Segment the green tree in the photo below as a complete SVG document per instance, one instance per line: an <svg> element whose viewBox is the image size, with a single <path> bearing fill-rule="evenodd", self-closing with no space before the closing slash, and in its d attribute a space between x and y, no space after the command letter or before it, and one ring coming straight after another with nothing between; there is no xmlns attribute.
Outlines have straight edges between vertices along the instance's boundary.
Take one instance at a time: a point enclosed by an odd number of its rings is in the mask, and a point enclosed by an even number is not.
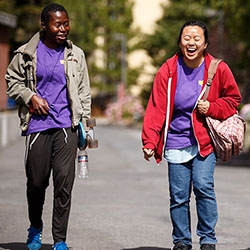
<svg viewBox="0 0 250 250"><path fill-rule="evenodd" d="M228 61L234 72L235 76L238 81L240 85L244 103L250 103L250 81L249 83L250 75L250 35L249 31L250 13L250 1L234 0L222 0L218 1L214 0L211 0L213 7L222 10L224 13L224 18L225 36L224 42L231 44L227 48L225 55ZM228 52L230 56L228 59Z"/></svg>
<svg viewBox="0 0 250 250"><path fill-rule="evenodd" d="M163 15L157 22L157 27L155 31L152 35L147 35L143 40L144 48L152 59L153 65L157 68L169 57L175 53L178 48L177 41L180 29L184 22L193 19L198 19L205 22L208 26L210 43L208 49L214 56L223 58L232 68L233 72L243 94L246 93L244 100L245 102L247 98L250 102L250 89L245 91L249 85L249 66L250 62L249 58L250 38L250 34L247 29L250 17L250 2L234 0L171 0L168 4L162 5L163 11ZM147 100L152 82L147 85L141 95Z"/></svg>
<svg viewBox="0 0 250 250"><path fill-rule="evenodd" d="M11 52L21 45L28 41L34 33L38 31L40 26L40 15L42 7L50 1L42 0L10 0L6 1L4 0L0 0L0 8L1 10L17 16L17 26L11 36Z"/></svg>
<svg viewBox="0 0 250 250"><path fill-rule="evenodd" d="M67 10L71 19L71 30L69 37L73 42L85 51L90 74L92 90L102 96L108 95L112 96L116 94L117 84L121 82L122 70L126 70L126 82L128 87L135 84L140 71L139 68L130 69L127 64L125 57L121 66L122 57L125 53L127 55L138 48L136 42L129 46L128 45L131 39L140 34L140 30L132 28L133 17L132 10L134 4L133 0L97 0L93 1L89 0L76 0L72 1L64 0L58 0L57 3L62 4ZM0 0L0 7L4 5L6 9L11 13L17 15L18 19L18 26L14 32L12 46L13 50L25 42L36 32L40 29L40 14L43 7L47 4L53 2L52 0L10 0L6 2L5 0ZM126 46L123 52L121 49L121 43L125 41Z"/></svg>
<svg viewBox="0 0 250 250"><path fill-rule="evenodd" d="M116 90L117 83L121 82L122 69L121 60L124 53L128 54L137 48L136 46L127 47L128 42L140 31L132 28L133 17L132 16L132 10L134 2L130 0L98 0L94 1L88 0L83 1L79 0L75 0L73 5L67 0L58 0L58 2L64 5L67 9L69 11L72 23L72 27L70 37L73 41L83 48L87 56L88 65L90 70L90 74L92 86L97 88L99 93L114 94ZM127 70L127 86L135 84L139 73L139 69L133 69L127 68L126 57L123 65ZM126 43L125 51L120 50L122 41ZM96 56L98 53L100 62L98 65Z"/></svg>
<svg viewBox="0 0 250 250"><path fill-rule="evenodd" d="M177 41L179 34L179 32L184 22L188 20L194 19L198 19L202 21L207 22L208 18L204 16L204 12L206 7L203 0L180 0L176 1L172 0L165 4L162 4L162 8L163 12L162 16L156 23L156 28L153 34L145 35L142 41L142 46L148 54L152 59L152 64L158 69L162 65L165 60L171 56L176 52L178 48ZM151 90L152 81L147 84L145 84L141 94L143 101L145 107ZM152 79L154 77L152 74Z"/></svg>
<svg viewBox="0 0 250 250"><path fill-rule="evenodd" d="M10 1L0 0L0 10L6 12L10 13L11 11L12 13L13 7L13 1Z"/></svg>
<svg viewBox="0 0 250 250"><path fill-rule="evenodd" d="M166 59L174 54L178 48L177 41L180 29L184 22L191 19L198 19L206 22L208 18L204 17L204 11L205 7L202 3L202 0L198 1L188 0L180 0L178 1L170 1L170 3L162 5L163 11L163 16L156 23L156 29L154 33L146 36L143 42L145 48L150 57L152 57L153 61L153 65L159 67Z"/></svg>

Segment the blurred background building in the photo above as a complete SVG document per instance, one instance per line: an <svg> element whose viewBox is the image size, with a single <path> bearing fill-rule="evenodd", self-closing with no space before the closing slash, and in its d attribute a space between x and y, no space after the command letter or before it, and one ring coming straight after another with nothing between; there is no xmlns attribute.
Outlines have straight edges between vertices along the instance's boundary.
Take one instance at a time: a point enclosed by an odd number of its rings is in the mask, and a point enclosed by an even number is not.
<svg viewBox="0 0 250 250"><path fill-rule="evenodd" d="M6 93L6 85L5 78L4 78L7 66L9 62L9 57L10 47L9 42L10 32L16 27L17 23L16 16L13 15L5 12L0 11L0 35L1 33L0 40L0 110L4 110L8 108L8 99Z"/></svg>

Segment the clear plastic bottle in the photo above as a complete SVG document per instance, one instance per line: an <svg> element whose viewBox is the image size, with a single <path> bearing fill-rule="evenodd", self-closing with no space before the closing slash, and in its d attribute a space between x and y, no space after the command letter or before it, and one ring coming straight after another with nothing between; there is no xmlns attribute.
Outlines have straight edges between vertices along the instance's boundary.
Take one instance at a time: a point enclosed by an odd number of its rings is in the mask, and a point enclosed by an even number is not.
<svg viewBox="0 0 250 250"><path fill-rule="evenodd" d="M77 166L78 174L79 178L87 178L88 176L89 171L88 166L88 155L86 150L79 150L77 160L78 158Z"/></svg>

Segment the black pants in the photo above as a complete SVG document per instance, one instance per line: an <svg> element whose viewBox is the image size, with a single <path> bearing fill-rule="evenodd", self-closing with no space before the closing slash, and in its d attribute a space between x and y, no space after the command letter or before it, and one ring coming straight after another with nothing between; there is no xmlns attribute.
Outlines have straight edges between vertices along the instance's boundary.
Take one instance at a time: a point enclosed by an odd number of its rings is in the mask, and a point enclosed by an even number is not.
<svg viewBox="0 0 250 250"><path fill-rule="evenodd" d="M52 171L54 192L53 201L52 232L54 243L61 241L66 241L66 237L71 203L71 196L75 175L75 161L78 141L77 132L69 128L67 129L52 129L44 131L44 132L31 134L28 143L27 141L26 162L27 190L28 209L30 224L39 229L43 224L42 219L43 205L44 205L46 189L49 184L49 179Z"/></svg>

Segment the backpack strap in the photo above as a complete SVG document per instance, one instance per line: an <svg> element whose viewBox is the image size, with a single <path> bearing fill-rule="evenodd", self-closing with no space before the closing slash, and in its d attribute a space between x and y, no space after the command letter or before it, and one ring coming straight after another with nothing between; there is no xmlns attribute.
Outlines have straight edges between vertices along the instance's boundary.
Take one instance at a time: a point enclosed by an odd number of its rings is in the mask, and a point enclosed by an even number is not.
<svg viewBox="0 0 250 250"><path fill-rule="evenodd" d="M222 60L222 59L213 58L209 66L208 73L208 77L205 88L206 88L204 93L203 100L205 101L207 99L209 92L212 82L212 81L217 70L217 68L219 64Z"/></svg>

